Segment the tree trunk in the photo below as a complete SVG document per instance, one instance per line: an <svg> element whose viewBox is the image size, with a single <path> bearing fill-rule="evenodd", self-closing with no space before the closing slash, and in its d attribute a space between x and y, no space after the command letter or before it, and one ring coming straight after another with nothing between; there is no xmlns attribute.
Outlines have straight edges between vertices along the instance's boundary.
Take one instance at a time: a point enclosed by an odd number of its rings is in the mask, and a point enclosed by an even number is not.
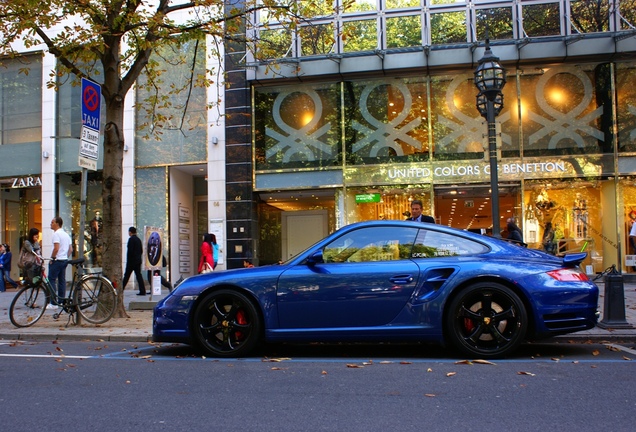
<svg viewBox="0 0 636 432"><path fill-rule="evenodd" d="M104 128L104 155L102 195L103 211L103 253L102 258L103 272L113 283L117 291L117 306L113 318L128 318L123 301L122 270L122 214L121 210L122 202L123 150L124 146L123 125L124 119L123 98L118 93L114 92L110 100L106 102L106 124Z"/></svg>

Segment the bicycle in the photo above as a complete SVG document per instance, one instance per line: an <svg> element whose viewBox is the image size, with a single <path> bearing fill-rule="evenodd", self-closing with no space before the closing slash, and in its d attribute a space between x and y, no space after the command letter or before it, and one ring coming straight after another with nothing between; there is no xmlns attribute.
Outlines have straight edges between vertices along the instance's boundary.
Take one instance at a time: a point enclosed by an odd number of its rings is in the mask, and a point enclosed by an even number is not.
<svg viewBox="0 0 636 432"><path fill-rule="evenodd" d="M52 303L61 307L60 311L54 313L53 318L58 319L63 311L69 314L69 324L74 318L74 313L78 313L86 321L95 324L102 324L109 320L114 313L117 302L117 294L111 282L101 274L84 274L82 265L85 259L81 258L67 262L75 267L68 297L60 297L46 276L42 265L34 267L34 275L28 283L17 293L10 306L9 315L11 323L17 327L29 327L36 323L43 315L48 305Z"/></svg>

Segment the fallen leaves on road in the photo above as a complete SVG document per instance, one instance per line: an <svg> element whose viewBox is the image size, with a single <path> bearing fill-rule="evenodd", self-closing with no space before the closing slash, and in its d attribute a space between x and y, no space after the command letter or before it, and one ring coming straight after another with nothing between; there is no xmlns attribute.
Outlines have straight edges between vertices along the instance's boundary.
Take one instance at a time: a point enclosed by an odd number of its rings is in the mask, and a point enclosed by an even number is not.
<svg viewBox="0 0 636 432"><path fill-rule="evenodd" d="M479 364L490 365L497 365L494 363L486 360L480 359L476 359L472 361L474 362L473 363Z"/></svg>
<svg viewBox="0 0 636 432"><path fill-rule="evenodd" d="M445 375L448 377L451 377L456 375L456 372L449 372Z"/></svg>
<svg viewBox="0 0 636 432"><path fill-rule="evenodd" d="M349 368L362 368L365 366L354 364L347 364L346 367Z"/></svg>
<svg viewBox="0 0 636 432"><path fill-rule="evenodd" d="M520 371L516 373L519 375L523 375L534 376L536 375L530 372L522 371Z"/></svg>
<svg viewBox="0 0 636 432"><path fill-rule="evenodd" d="M497 365L494 363L486 360L480 359L476 359L472 360L463 360L457 361L453 364L463 364L470 365L474 364L493 365Z"/></svg>

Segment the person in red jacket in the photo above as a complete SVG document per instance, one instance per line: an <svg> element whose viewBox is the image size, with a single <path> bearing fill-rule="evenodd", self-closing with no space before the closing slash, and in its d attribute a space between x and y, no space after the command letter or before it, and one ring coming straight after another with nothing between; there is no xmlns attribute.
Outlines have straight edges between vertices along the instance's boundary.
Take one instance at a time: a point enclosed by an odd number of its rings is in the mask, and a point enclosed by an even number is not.
<svg viewBox="0 0 636 432"><path fill-rule="evenodd" d="M204 269L204 263L208 263L213 270L214 266L214 262L212 244L212 236L209 232L203 235L203 241L201 245L201 257L198 268L199 275Z"/></svg>

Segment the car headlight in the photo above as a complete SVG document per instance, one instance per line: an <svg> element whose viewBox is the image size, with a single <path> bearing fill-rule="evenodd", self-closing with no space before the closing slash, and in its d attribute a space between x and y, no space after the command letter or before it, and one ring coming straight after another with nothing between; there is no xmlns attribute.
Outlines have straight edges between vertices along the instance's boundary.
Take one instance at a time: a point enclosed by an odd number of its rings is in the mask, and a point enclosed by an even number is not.
<svg viewBox="0 0 636 432"><path fill-rule="evenodd" d="M197 299L198 295L189 295L183 296L173 295L165 298L163 305L165 307L179 309L187 308Z"/></svg>

